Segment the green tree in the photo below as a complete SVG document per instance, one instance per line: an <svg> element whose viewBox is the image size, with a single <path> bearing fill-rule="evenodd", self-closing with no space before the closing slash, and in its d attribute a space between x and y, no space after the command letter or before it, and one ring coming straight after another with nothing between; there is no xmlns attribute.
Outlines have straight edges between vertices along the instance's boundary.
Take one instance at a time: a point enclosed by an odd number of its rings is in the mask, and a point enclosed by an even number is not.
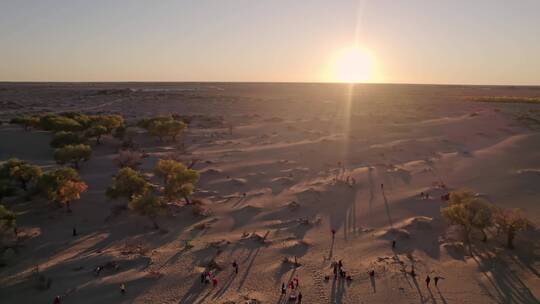
<svg viewBox="0 0 540 304"><path fill-rule="evenodd" d="M482 199L477 197L469 190L450 193L449 206L441 210L442 215L452 224L460 225L463 228L465 240L469 242L471 230L476 229L481 231L483 235L483 241L487 241L487 235L485 230L491 226L493 222L493 207L489 203Z"/></svg>
<svg viewBox="0 0 540 304"><path fill-rule="evenodd" d="M171 121L165 122L167 130L168 136L172 136L171 137L174 142L180 134L181 135L186 128L186 124L180 121L173 120Z"/></svg>
<svg viewBox="0 0 540 304"><path fill-rule="evenodd" d="M92 150L89 145L80 144L78 145L67 145L61 148L55 150L54 154L54 158L58 164L62 164L71 163L78 170L80 161L86 161L90 158Z"/></svg>
<svg viewBox="0 0 540 304"><path fill-rule="evenodd" d="M38 179L42 175L42 171L40 167L27 163L29 162L24 161L14 158L7 160L1 167L0 170L0 178L5 180L9 179L18 183L25 192L28 190L28 185L31 183L37 183Z"/></svg>
<svg viewBox="0 0 540 304"><path fill-rule="evenodd" d="M164 212L165 205L161 197L156 196L148 192L146 193L133 196L128 205L130 209L139 214L144 215L149 217L153 224L155 229L159 229L156 219L158 215Z"/></svg>
<svg viewBox="0 0 540 304"><path fill-rule="evenodd" d="M92 125L97 126L102 126L106 128L109 134L115 129L120 127L124 125L124 120L122 116L118 115L93 115L95 116L91 116L91 121Z"/></svg>
<svg viewBox="0 0 540 304"><path fill-rule="evenodd" d="M50 146L54 148L59 148L63 147L67 145L73 145L82 144L85 142L84 138L73 132L60 131L60 132L55 133L50 143Z"/></svg>
<svg viewBox="0 0 540 304"><path fill-rule="evenodd" d="M3 233L7 231L12 230L16 233L16 217L15 213L7 209L4 205L0 204L0 232L2 232Z"/></svg>
<svg viewBox="0 0 540 304"><path fill-rule="evenodd" d="M112 185L107 189L106 193L108 197L115 199L119 197L125 197L131 199L135 195L141 195L145 193L150 189L150 185L144 178L141 174L134 170L128 167L126 167L119 170L115 177L113 177Z"/></svg>
<svg viewBox="0 0 540 304"><path fill-rule="evenodd" d="M180 197L185 199L186 203L190 203L189 197L193 192L196 184L199 179L199 175L197 171L188 168L181 163L174 160L159 160L154 170L155 175L163 178L165 196L169 199L176 199Z"/></svg>
<svg viewBox="0 0 540 304"><path fill-rule="evenodd" d="M109 134L109 130L104 126L100 125L96 125L87 130L87 131L85 134L86 137L91 138L96 138L96 144L100 145L100 140L103 135L105 135Z"/></svg>
<svg viewBox="0 0 540 304"><path fill-rule="evenodd" d="M24 126L25 130L29 130L31 128L35 128L39 127L40 119L39 117L35 116L26 116L16 117L10 120L11 125L12 124L18 124Z"/></svg>
<svg viewBox="0 0 540 304"><path fill-rule="evenodd" d="M74 119L67 117L54 114L48 114L40 118L40 128L44 130L57 132L64 131L80 131L84 127Z"/></svg>
<svg viewBox="0 0 540 304"><path fill-rule="evenodd" d="M507 246L510 250L514 248L513 242L515 238L517 232L522 231L526 229L531 225L530 221L524 215L521 210L516 208L517 209L498 209L495 215L495 224L499 231L507 234Z"/></svg>

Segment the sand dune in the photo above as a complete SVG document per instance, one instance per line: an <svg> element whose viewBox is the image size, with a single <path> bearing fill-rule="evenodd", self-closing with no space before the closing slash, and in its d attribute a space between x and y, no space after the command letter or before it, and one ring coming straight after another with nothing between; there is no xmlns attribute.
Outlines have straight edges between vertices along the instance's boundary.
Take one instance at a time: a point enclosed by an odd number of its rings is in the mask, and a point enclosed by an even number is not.
<svg viewBox="0 0 540 304"><path fill-rule="evenodd" d="M193 124L180 143L160 142L139 129L134 142L148 154L140 168L149 174L159 158L174 157L192 165L201 175L194 198L203 201L208 215L194 215L193 206L171 201L169 213L156 218L161 229L154 230L149 219L126 211L113 215L113 206L126 203L105 198L105 191L117 169L113 162L120 144L110 137L94 149L91 160L81 165L80 174L90 187L74 205L72 215L50 207L40 198L26 203L7 198L4 202L17 212L21 233L27 237L19 251L6 253L5 266L0 268L0 303L52 302L55 295L65 295L65 303L250 303L288 303L280 297L281 283L298 276L305 303L537 303L540 298L540 239L536 230L518 235L514 252L504 248L504 238L490 231L490 241L484 245L477 236L472 254L461 242L459 231L447 226L439 211L446 204L439 197L452 189L468 188L487 197L495 206L520 207L535 224L540 223L539 191L540 174L540 128L522 123L515 115L538 109L538 105L474 103L460 97L484 95L479 87L395 86L366 86L352 95L351 104L341 95L343 87L257 84L219 84L219 89L159 91L160 97L151 85L95 84L86 89L92 91L120 89L117 93L95 95L54 84L50 90L38 84L24 85L18 90L0 91L0 98L17 102L18 108L0 112L3 120L20 113L58 112L76 109L87 112L123 113L130 124L150 115L177 113L207 117ZM24 131L15 125L0 125L0 160L15 156L47 168L55 165L48 143L52 135L44 131ZM32 274L36 266L53 282L47 291L33 287ZM200 284L200 275L210 263L215 266L218 286ZM352 281L334 280L331 262L341 260ZM424 277L444 276L438 287L426 288ZM490 93L505 95L505 87L492 87ZM108 265L97 277L93 272L97 265ZM120 295L119 286L127 283L127 295ZM231 266L234 260L240 265L238 275ZM80 232L77 237L70 236L73 226ZM430 193L430 198L422 199L419 192ZM514 89L528 95L528 87ZM409 275L413 265L418 276ZM230 135L227 123L234 126ZM73 96L82 96L74 103Z"/></svg>

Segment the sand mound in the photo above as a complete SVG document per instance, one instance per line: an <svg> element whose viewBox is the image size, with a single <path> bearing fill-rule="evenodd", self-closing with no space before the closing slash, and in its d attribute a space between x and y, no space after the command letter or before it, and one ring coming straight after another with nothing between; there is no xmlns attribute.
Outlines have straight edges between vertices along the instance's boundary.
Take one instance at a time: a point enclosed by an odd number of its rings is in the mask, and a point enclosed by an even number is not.
<svg viewBox="0 0 540 304"><path fill-rule="evenodd" d="M235 178L228 180L228 183L234 186L243 186L247 184L247 180L243 178Z"/></svg>
<svg viewBox="0 0 540 304"><path fill-rule="evenodd" d="M405 225L401 228L403 228L407 230L411 229L422 230L428 230L432 229L433 218L422 216L418 216L420 217L414 217L407 220Z"/></svg>
<svg viewBox="0 0 540 304"><path fill-rule="evenodd" d="M391 228L381 233L380 237L382 238L389 239L399 239L403 240L412 238L410 233L407 229L401 228Z"/></svg>
<svg viewBox="0 0 540 304"><path fill-rule="evenodd" d="M222 170L213 168L206 168L208 169L201 170L200 173L202 175L214 176L222 174L223 172Z"/></svg>
<svg viewBox="0 0 540 304"><path fill-rule="evenodd" d="M278 177L271 180L271 182L275 184L285 185L289 185L293 184L293 179L289 177Z"/></svg>

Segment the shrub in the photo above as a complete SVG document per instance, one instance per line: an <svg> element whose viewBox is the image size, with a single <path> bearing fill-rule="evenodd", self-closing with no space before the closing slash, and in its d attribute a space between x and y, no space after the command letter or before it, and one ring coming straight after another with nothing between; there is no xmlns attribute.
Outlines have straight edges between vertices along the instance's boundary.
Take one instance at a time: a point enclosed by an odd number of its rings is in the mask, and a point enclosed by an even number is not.
<svg viewBox="0 0 540 304"><path fill-rule="evenodd" d="M117 166L121 168L128 167L134 169L136 169L141 163L142 157L142 153L138 152L139 151L125 150L120 150L118 155L114 160L114 162Z"/></svg>
<svg viewBox="0 0 540 304"><path fill-rule="evenodd" d="M86 191L87 187L86 183L79 181L67 180L60 185L58 189L58 200L66 206L68 212L71 212L70 203L75 200L79 200L82 192Z"/></svg>
<svg viewBox="0 0 540 304"><path fill-rule="evenodd" d="M55 150L54 154L54 158L58 164L62 164L71 163L74 167L78 169L80 161L87 161L90 157L92 151L90 146L82 144L77 145L67 145L61 148Z"/></svg>
<svg viewBox="0 0 540 304"><path fill-rule="evenodd" d="M4 205L0 204L0 233L4 233L5 232L16 228L16 217L15 213L7 209Z"/></svg>

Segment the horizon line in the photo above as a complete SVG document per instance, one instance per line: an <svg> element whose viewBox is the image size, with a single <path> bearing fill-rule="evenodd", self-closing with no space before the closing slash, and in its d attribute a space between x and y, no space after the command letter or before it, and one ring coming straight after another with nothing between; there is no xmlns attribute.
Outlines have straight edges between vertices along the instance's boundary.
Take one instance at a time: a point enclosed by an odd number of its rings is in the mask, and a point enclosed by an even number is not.
<svg viewBox="0 0 540 304"><path fill-rule="evenodd" d="M210 84L214 83L225 84L330 84L353 85L420 85L443 86L508 86L531 87L540 87L540 83L536 84L477 84L455 83L431 83L397 82L349 82L315 81L217 81L213 80L197 81L163 81L159 80L113 81L44 81L8 81L0 80L0 84L127 84L131 83L136 84L150 83L173 84Z"/></svg>

